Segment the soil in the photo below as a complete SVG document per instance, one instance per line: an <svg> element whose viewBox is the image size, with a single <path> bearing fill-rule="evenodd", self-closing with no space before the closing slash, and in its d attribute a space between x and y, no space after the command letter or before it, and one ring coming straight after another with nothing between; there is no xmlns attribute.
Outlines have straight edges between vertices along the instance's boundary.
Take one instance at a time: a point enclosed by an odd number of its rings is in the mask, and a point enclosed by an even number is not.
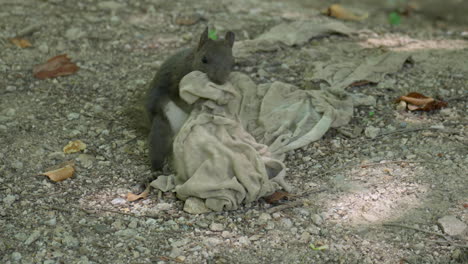
<svg viewBox="0 0 468 264"><path fill-rule="evenodd" d="M146 133L141 116L142 99L150 81L162 62L176 50L193 45L206 25L216 26L218 32L234 31L238 40L253 38L278 23L321 16L320 11L329 4L318 0L272 1L252 0L230 1L168 1L152 0L132 1L0 0L0 143L0 263L394 263L468 263L466 230L458 235L449 235L437 222L444 216L454 216L463 224L468 224L468 149L467 145L468 31L468 1L412 1L418 7L402 18L400 25L391 25L387 19L391 11L404 9L406 1L343 1L347 7L370 13L366 20L344 22L363 33L350 37L335 35L312 39L302 46L285 47L275 52L257 52L247 60L238 62L235 70L249 74L257 83L279 80L306 88L312 84L302 81L311 59L327 60L327 53L305 58L304 53L314 49L351 56L344 47L365 47L361 52L371 52L376 49L432 50L426 62L407 65L397 73L387 76L384 82L351 87L349 91L373 95L377 100L376 107L358 107L349 127L329 131L322 140L287 154L288 181L294 188L294 195L274 206L261 200L234 211L193 215L183 212L183 204L171 193L158 193L154 189L146 199L130 202L125 199L128 192L141 192L146 184L162 172L151 172L147 154ZM43 80L33 78L32 67L64 52L81 68L73 75ZM395 98L413 91L446 100L449 107L438 111L426 112L398 111L394 102ZM73 178L57 183L40 174L53 166L71 160L77 165ZM87 144L86 150L67 155L61 150L70 141L79 139ZM21 31L32 46L24 49L15 46L9 40Z"/></svg>

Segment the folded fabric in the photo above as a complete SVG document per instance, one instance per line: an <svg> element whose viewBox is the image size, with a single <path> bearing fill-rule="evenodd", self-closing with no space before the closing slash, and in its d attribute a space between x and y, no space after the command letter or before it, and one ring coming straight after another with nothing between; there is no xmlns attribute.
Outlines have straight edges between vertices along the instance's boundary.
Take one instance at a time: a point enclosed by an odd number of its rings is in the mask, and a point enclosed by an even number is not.
<svg viewBox="0 0 468 264"><path fill-rule="evenodd" d="M282 188L290 192L290 188L285 181L286 172L283 160L285 152L302 147L321 138L330 127L337 127L347 124L352 116L354 103L353 97L344 92L334 92L317 90L309 91L301 90L292 85L280 82L257 85L246 75L238 72L233 72L225 85L217 85L210 82L204 73L195 71L185 76L180 83L180 97L195 107L176 136L173 147L175 175L173 179L160 180L161 189L167 190L167 183L174 181L177 197L184 200L192 196L204 200L207 208L216 211L237 209L242 203L249 203L271 194Z"/></svg>

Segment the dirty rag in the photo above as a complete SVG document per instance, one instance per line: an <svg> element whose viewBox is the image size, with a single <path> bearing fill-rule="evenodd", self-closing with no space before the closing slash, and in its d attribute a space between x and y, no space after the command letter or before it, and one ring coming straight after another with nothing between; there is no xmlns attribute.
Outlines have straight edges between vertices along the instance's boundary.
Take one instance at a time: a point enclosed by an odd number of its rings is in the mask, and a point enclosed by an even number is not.
<svg viewBox="0 0 468 264"><path fill-rule="evenodd" d="M204 73L195 71L185 76L180 83L180 97L195 107L176 136L173 146L174 166L177 175L158 179L160 185L167 191L168 182L174 182L177 197L183 200L193 197L201 198L209 209L216 211L237 209L240 204L253 202L280 189L291 190L285 180L286 170L282 161L286 152L302 147L321 138L330 127L337 127L347 124L352 116L354 104L353 97L344 91L332 92L325 90L302 90L293 85L281 82L257 85L245 74L235 72L231 74L227 83L223 85L217 85L209 81ZM152 186L158 187L156 183Z"/></svg>

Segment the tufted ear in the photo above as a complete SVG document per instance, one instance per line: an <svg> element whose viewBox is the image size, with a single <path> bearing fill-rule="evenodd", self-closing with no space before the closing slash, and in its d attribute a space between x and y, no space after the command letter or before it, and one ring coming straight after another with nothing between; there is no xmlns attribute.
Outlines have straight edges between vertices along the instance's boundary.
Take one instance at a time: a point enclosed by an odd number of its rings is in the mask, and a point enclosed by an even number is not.
<svg viewBox="0 0 468 264"><path fill-rule="evenodd" d="M205 44L208 40L208 28L207 26L202 34L201 34L199 42L197 49L198 50L200 50Z"/></svg>
<svg viewBox="0 0 468 264"><path fill-rule="evenodd" d="M229 31L228 31L225 36L225 40L227 44L231 47L233 47L233 46L235 39L235 34L233 32Z"/></svg>

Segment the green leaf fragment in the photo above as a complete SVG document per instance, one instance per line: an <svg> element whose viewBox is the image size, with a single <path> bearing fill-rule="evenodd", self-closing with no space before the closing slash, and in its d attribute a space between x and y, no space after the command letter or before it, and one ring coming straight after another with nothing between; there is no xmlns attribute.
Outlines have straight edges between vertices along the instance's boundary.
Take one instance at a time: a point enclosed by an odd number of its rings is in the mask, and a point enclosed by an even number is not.
<svg viewBox="0 0 468 264"><path fill-rule="evenodd" d="M373 117L375 114L375 112L373 111L369 111L369 117Z"/></svg>
<svg viewBox="0 0 468 264"><path fill-rule="evenodd" d="M208 33L208 37L213 40L217 40L218 38L217 33L215 29L210 29Z"/></svg>
<svg viewBox="0 0 468 264"><path fill-rule="evenodd" d="M389 17L389 21L391 25L399 25L401 22L401 17L397 12L393 12L391 13L390 13Z"/></svg>

